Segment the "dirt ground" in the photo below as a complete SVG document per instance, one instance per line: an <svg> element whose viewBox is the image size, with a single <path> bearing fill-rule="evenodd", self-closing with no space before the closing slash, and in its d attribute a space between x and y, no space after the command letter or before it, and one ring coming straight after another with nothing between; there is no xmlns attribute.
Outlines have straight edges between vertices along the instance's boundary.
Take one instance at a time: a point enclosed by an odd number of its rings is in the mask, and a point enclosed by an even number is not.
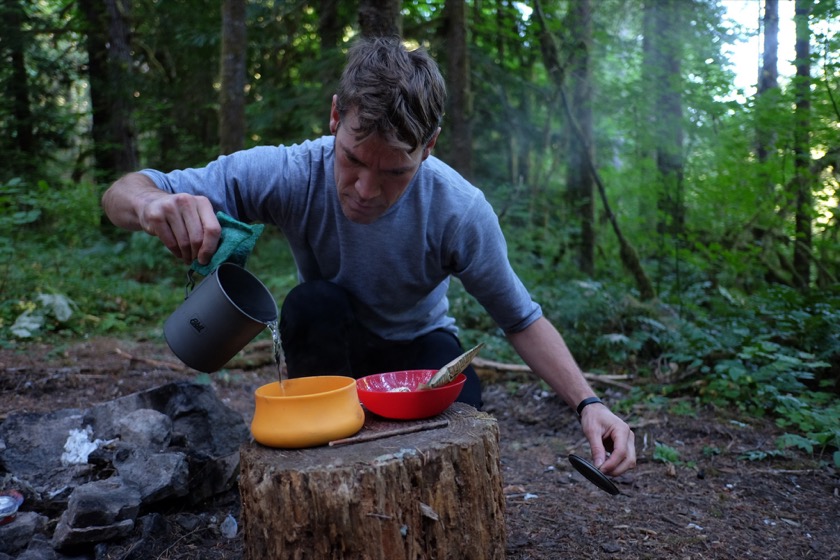
<svg viewBox="0 0 840 560"><path fill-rule="evenodd" d="M763 559L840 558L840 477L826 458L790 453L753 461L744 458L773 450L779 430L766 420L730 416L724 411L703 411L687 417L641 408L627 415L636 435L638 468L616 480L622 494L611 497L575 473L566 459L571 452L588 457L588 450L573 413L555 398L521 377L486 379L484 409L499 420L505 486L508 559L604 558L643 559L759 558ZM276 379L276 367L264 358L271 355L266 345L256 342L224 372L209 377L184 369L163 343L99 339L53 346L33 345L12 350L0 349L0 420L15 411L39 412L70 407L84 407L176 380L211 381L222 400L250 421L255 387ZM159 512L165 523L147 523L137 529L136 540L97 548L96 560L137 558L214 560L242 558L242 537L227 539L219 533L218 523L229 514L239 519L238 491L203 504L200 510ZM654 460L655 445L667 445L680 454L675 464ZM621 396L600 387L609 403Z"/></svg>

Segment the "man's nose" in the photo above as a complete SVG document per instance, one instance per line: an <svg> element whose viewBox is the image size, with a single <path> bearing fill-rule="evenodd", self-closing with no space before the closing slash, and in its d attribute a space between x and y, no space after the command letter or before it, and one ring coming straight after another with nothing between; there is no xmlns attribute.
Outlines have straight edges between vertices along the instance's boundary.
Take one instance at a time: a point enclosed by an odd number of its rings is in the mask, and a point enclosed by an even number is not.
<svg viewBox="0 0 840 560"><path fill-rule="evenodd" d="M375 198L381 193L381 189L377 180L374 174L367 172L361 172L356 181L355 188L360 198L367 200Z"/></svg>

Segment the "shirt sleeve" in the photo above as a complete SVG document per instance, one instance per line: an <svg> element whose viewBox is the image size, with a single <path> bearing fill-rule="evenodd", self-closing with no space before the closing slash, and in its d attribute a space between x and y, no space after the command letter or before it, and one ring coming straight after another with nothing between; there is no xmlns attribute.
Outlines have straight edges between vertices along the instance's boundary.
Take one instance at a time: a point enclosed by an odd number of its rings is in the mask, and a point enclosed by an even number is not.
<svg viewBox="0 0 840 560"><path fill-rule="evenodd" d="M465 288L487 311L496 323L506 332L519 332L542 316L541 307L533 299L521 280L515 272L508 258L507 245L496 214L478 190L472 204L450 238L452 242L450 253L452 273L461 280Z"/></svg>
<svg viewBox="0 0 840 560"><path fill-rule="evenodd" d="M304 145L286 146L261 146L219 157L204 167L176 170L166 173L152 169L142 170L160 189L170 193L185 193L207 197L216 211L221 210L240 221L267 223L280 225L288 214L297 211L293 206L294 197L290 186L295 185L304 188L318 175L312 172L313 160L310 142Z"/></svg>

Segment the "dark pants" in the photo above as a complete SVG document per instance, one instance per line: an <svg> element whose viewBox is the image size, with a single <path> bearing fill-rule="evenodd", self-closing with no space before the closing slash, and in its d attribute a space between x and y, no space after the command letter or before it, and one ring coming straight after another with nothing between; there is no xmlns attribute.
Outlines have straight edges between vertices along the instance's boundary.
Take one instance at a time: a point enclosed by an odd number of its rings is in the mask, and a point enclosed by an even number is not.
<svg viewBox="0 0 840 560"><path fill-rule="evenodd" d="M421 369L438 369L464 352L457 337L448 331L438 330L409 341L390 341L382 339L367 330L357 321L350 296L343 288L326 281L311 281L299 285L292 289L282 304L279 328L289 378L317 375L343 375L357 378L381 372ZM472 366L464 370L467 380L457 400L481 408L481 383Z"/></svg>

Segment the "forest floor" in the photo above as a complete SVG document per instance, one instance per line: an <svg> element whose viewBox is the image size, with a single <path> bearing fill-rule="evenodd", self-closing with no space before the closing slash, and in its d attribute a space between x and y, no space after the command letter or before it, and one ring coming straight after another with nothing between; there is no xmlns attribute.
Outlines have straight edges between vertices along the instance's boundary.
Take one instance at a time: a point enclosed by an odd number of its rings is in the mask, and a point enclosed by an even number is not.
<svg viewBox="0 0 840 560"><path fill-rule="evenodd" d="M796 453L774 454L774 442L781 432L768 420L735 416L731 411L702 410L687 416L640 408L626 416L636 432L637 468L615 480L622 493L611 497L574 472L567 460L568 453L590 456L573 412L537 385L522 378L499 377L485 379L485 411L498 418L506 503L507 559L605 558L640 559L762 558L767 559L817 558L825 560L840 558L840 477L825 458ZM39 344L0 351L0 422L11 412L40 412L91 405L177 380L211 381L221 399L251 423L254 388L277 379L275 364L245 354L234 359L236 366L208 378L182 368L163 343L104 338L54 346ZM192 515L200 524L173 523L145 549L144 558L171 559L241 559L244 548L241 535L228 540L220 535L217 522L229 515L239 520L239 493L235 490L191 512L163 512L166 517ZM130 541L98 549L97 560L132 558ZM653 459L657 443L678 451L679 458L672 463ZM605 390L607 403L621 396Z"/></svg>

